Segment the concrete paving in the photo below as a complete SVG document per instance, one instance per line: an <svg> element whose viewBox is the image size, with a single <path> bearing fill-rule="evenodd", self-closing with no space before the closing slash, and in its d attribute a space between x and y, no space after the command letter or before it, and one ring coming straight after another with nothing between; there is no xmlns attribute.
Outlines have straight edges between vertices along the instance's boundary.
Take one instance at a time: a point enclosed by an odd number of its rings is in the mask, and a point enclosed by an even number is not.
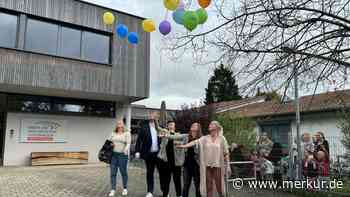
<svg viewBox="0 0 350 197"><path fill-rule="evenodd" d="M103 197L107 196L110 189L109 168L105 165L98 164L96 165L70 166L36 167L8 167L0 168L0 197ZM141 163L134 163L129 166L129 197L144 197L146 189L145 172ZM240 197L253 197L257 196L276 197L295 197L287 194L267 191L249 191L245 190L243 191L230 192L229 196ZM119 175L117 183L118 185L118 196L120 196L121 188L121 180ZM156 189L156 195L160 196L158 179L157 178ZM170 197L175 197L175 195L171 193ZM194 196L192 193L190 197Z"/></svg>

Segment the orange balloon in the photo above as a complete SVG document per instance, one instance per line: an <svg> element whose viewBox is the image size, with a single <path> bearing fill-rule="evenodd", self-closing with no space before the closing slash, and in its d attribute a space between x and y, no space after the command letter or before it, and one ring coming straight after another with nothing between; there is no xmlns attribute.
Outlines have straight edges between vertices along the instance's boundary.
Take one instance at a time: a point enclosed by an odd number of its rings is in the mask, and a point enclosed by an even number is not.
<svg viewBox="0 0 350 197"><path fill-rule="evenodd" d="M198 0L199 5L203 8L205 9L206 8L211 4L211 0Z"/></svg>

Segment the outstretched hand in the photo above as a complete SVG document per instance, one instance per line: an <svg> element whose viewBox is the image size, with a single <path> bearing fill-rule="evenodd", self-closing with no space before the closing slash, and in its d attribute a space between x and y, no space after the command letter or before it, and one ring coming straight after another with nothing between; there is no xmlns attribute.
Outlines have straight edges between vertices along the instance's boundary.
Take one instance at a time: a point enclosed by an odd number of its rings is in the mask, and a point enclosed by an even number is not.
<svg viewBox="0 0 350 197"><path fill-rule="evenodd" d="M177 144L176 147L176 148L180 148L181 149L186 148L186 146L181 144Z"/></svg>

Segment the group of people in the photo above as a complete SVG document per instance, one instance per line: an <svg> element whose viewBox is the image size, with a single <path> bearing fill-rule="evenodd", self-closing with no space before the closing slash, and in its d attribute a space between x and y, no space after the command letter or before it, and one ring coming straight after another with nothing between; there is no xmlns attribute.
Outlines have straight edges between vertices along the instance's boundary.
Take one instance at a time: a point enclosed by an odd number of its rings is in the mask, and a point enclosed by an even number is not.
<svg viewBox="0 0 350 197"><path fill-rule="evenodd" d="M158 113L149 113L149 119L142 126L138 133L135 149L135 157L145 160L146 170L147 192L145 197L153 197L155 184L155 168L159 173L160 188L164 197L168 197L171 179L172 176L177 197L188 197L192 182L193 180L197 197L203 196L214 197L214 184L219 197L223 197L225 193L225 183L224 178L230 173L229 160L229 149L228 144L223 134L223 129L219 122L213 121L209 124L208 131L209 135L202 135L201 124L194 122L188 132L177 132L175 121L169 121L165 129L158 125ZM123 187L122 195L125 196L129 193L127 189L128 183L127 161L130 149L131 135L124 127L123 121L118 121L116 128L110 138L114 145L114 153L113 153L110 167L111 171L111 190L109 196L114 196L116 193L116 179L118 168L122 175Z"/></svg>
<svg viewBox="0 0 350 197"><path fill-rule="evenodd" d="M149 113L149 119L142 126L138 133L135 149L135 159L141 158L145 161L146 169L147 192L145 197L153 197L155 184L155 168L159 173L159 177L160 187L163 197L168 197L171 179L172 176L177 197L188 197L192 182L194 182L196 197L204 196L213 197L214 185L218 193L219 197L223 197L225 193L225 182L224 178L231 175L230 157L235 161L239 161L250 160L254 162L257 179L270 180L282 180L282 158L287 155L283 153L281 143L271 141L266 133L262 133L256 145L256 149L252 151L248 158L243 157L241 150L242 145L233 144L230 149L223 133L223 129L219 122L213 121L209 124L208 131L208 135L203 135L201 124L194 122L188 132L180 132L176 130L176 125L174 121L168 121L166 128L162 128L158 123L158 113ZM329 175L329 145L322 132L318 132L313 136L308 133L303 133L301 143L303 162L303 174L305 179L326 179ZM122 176L123 187L122 196L128 195L128 161L130 152L131 138L130 132L126 129L122 120L119 120L110 138L113 143L113 153L110 166L111 174L111 190L109 196L115 196L116 192L116 180L118 169ZM247 170L242 170L243 165L233 166L233 171L236 176L243 177L239 172L247 173Z"/></svg>
<svg viewBox="0 0 350 197"><path fill-rule="evenodd" d="M296 165L298 163L297 154L297 148L290 158L287 153L284 152L281 144L277 142L273 142L268 136L264 131L259 138L256 145L256 149L252 150L246 158L243 152L243 145L231 144L231 161L245 161L249 160L254 162L254 167L248 168L242 164L233 165L233 175L237 177L252 176L255 169L257 180L274 180L278 181L283 179L283 175L290 180L291 176L287 174L288 168L293 168L293 165L287 162L294 160ZM314 180L318 179L323 180L328 180L330 167L329 146L328 142L322 132L318 132L312 136L310 133L304 133L301 137L302 174L304 179L309 179Z"/></svg>
<svg viewBox="0 0 350 197"><path fill-rule="evenodd" d="M303 169L303 174L304 178L314 181L319 180L325 181L329 179L330 165L329 143L325 138L324 134L322 132L318 132L313 136L309 133L304 133L302 136L302 143Z"/></svg>

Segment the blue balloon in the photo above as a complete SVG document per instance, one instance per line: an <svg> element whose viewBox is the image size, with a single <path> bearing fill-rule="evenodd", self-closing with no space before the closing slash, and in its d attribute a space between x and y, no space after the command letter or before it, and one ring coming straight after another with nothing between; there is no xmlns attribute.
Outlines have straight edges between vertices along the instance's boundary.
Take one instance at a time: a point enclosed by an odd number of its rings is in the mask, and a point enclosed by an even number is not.
<svg viewBox="0 0 350 197"><path fill-rule="evenodd" d="M132 44L138 44L139 40L139 37L137 33L135 32L130 32L128 36L128 41Z"/></svg>
<svg viewBox="0 0 350 197"><path fill-rule="evenodd" d="M185 12L183 9L177 9L174 13L173 11L172 17L173 15L173 20L178 24L182 25L183 23L183 16Z"/></svg>
<svg viewBox="0 0 350 197"><path fill-rule="evenodd" d="M118 26L117 24L116 31L117 33L120 38L126 38L128 34L128 28L127 26L123 24L119 24Z"/></svg>

